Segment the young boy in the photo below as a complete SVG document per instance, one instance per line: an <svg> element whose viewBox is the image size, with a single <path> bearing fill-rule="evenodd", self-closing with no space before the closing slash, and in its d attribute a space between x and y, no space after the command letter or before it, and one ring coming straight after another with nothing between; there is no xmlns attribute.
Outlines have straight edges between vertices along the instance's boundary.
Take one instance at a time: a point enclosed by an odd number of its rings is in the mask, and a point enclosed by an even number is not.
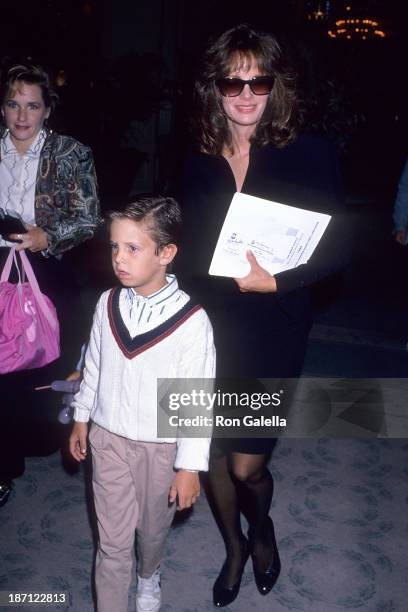
<svg viewBox="0 0 408 612"><path fill-rule="evenodd" d="M77 462L86 458L88 421L92 420L89 438L93 462L93 486L99 534L95 574L98 612L127 612L135 531L137 535L138 580L136 598L138 612L159 610L161 602L159 566L166 537L174 515L176 497L179 509L188 508L195 502L200 490L198 471L208 469L209 438L161 439L157 437L157 378L212 378L215 370L215 354L211 324L202 308L192 303L188 295L179 289L174 275L166 275L166 269L175 257L181 222L181 212L175 199L158 196L146 196L127 206L124 211L110 213L110 239L113 269L122 286L103 293L96 307L81 386L74 400L74 425L70 440L70 451Z"/></svg>

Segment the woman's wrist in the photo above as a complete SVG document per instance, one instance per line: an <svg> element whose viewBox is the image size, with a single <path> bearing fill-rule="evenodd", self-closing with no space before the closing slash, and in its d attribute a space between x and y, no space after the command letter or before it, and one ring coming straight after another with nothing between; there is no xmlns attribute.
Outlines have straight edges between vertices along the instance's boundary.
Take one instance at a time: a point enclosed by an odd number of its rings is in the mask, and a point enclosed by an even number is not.
<svg viewBox="0 0 408 612"><path fill-rule="evenodd" d="M269 292L274 293L278 292L277 291L277 285L275 276L271 276L269 285L270 287Z"/></svg>

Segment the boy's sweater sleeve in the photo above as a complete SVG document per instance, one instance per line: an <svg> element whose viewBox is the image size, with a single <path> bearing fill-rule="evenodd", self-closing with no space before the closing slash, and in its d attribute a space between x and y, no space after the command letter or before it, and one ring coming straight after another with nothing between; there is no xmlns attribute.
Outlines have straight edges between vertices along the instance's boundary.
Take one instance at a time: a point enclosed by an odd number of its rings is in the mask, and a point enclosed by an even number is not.
<svg viewBox="0 0 408 612"><path fill-rule="evenodd" d="M199 316L198 327L186 330L184 346L180 348L183 352L179 377L201 379L208 379L209 392L213 390L215 373L216 358L212 327L207 315L204 310L200 310L192 319ZM180 469L208 471L209 450L211 438L206 437L196 438L178 437L177 442L177 453L174 468ZM212 412L207 412L208 416L212 416Z"/></svg>
<svg viewBox="0 0 408 612"><path fill-rule="evenodd" d="M103 295L96 306L90 338L85 356L85 366L83 372L83 377L79 391L75 396L72 404L74 408L74 420L81 422L88 422L95 398L98 386L100 369L100 351L101 329L102 316L105 300Z"/></svg>

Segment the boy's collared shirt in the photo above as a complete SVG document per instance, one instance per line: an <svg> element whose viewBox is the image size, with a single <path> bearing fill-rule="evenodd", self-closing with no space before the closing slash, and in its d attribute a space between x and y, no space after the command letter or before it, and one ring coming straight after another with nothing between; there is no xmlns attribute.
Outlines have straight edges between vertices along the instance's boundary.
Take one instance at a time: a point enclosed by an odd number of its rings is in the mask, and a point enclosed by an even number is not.
<svg viewBox="0 0 408 612"><path fill-rule="evenodd" d="M174 275L166 275L167 284L155 293L146 297L138 294L134 288L128 288L122 289L119 300L119 307L121 316L127 328L132 339L139 334L145 333L153 329L166 320L188 302L188 296L183 292L179 290L177 279Z"/></svg>

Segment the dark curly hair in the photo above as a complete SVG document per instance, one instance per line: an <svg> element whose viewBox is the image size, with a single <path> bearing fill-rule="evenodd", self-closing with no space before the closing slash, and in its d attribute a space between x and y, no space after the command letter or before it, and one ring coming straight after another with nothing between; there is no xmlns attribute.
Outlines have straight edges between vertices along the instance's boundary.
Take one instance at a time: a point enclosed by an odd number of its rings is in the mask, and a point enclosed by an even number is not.
<svg viewBox="0 0 408 612"><path fill-rule="evenodd" d="M222 104L222 97L215 84L216 80L228 76L231 71L249 67L254 58L260 74L272 75L276 78L264 112L250 142L261 146L270 143L282 148L296 138L298 127L299 106L296 88L296 77L294 71L286 62L281 47L273 35L255 31L249 25L241 24L225 32L210 45L205 52L199 78L195 81L194 96L195 109L194 126L201 152L213 155L221 155L226 146L233 153L231 135Z"/></svg>
<svg viewBox="0 0 408 612"><path fill-rule="evenodd" d="M40 87L45 106L53 111L58 100L58 96L54 89L51 79L47 71L41 65L27 62L23 63L15 63L2 69L0 81L0 105L3 105L5 98L14 87L16 83L21 82L31 85L37 85Z"/></svg>

